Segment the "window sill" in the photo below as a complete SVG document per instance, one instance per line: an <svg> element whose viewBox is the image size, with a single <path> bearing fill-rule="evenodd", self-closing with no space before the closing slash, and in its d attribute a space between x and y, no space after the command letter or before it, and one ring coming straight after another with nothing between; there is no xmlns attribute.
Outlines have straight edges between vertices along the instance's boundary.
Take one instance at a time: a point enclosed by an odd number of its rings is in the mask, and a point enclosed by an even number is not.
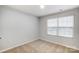
<svg viewBox="0 0 79 59"><path fill-rule="evenodd" d="M52 36L60 38L63 38L74 39L74 37L68 37L60 36L48 34L48 36Z"/></svg>

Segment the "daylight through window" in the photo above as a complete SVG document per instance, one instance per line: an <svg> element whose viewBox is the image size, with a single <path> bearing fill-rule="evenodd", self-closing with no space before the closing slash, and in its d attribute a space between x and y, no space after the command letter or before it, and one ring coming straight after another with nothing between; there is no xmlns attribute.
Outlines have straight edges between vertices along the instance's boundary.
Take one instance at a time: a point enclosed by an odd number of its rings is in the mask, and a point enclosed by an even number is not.
<svg viewBox="0 0 79 59"><path fill-rule="evenodd" d="M48 24L48 34L50 35L54 35L68 37L73 37L73 33L74 21L74 16L67 16L63 17L59 17L50 19L49 18L47 22Z"/></svg>

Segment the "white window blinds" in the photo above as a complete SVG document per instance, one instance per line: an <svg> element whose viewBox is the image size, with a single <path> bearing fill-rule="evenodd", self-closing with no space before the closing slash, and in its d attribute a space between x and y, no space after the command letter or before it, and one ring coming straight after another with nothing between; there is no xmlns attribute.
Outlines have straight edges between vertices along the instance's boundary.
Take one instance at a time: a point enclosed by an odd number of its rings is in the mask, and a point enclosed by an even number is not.
<svg viewBox="0 0 79 59"><path fill-rule="evenodd" d="M68 37L73 37L73 33L74 21L74 16L67 16L63 17L60 17L56 18L48 19L47 24L48 22L48 34L53 35L61 36Z"/></svg>

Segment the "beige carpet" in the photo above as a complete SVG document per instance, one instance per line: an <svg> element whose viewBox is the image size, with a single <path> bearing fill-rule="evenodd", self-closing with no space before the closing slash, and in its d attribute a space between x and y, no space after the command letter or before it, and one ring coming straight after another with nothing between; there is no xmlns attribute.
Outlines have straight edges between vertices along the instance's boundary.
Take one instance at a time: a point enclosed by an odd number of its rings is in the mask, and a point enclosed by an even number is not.
<svg viewBox="0 0 79 59"><path fill-rule="evenodd" d="M38 40L31 42L22 46L17 47L13 49L12 49L4 52L7 53L66 53L76 51L76 50L69 48L59 45L51 43L46 41L41 40Z"/></svg>

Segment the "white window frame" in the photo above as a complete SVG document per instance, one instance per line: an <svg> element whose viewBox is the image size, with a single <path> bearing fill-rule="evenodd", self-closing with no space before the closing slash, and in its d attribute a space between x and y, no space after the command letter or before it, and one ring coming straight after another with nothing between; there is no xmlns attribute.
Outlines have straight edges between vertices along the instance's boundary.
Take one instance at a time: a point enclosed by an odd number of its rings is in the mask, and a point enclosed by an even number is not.
<svg viewBox="0 0 79 59"><path fill-rule="evenodd" d="M54 36L62 37L66 37L67 36L62 35L64 36L59 35L59 22L58 18L61 18L59 17L54 17L57 18L57 26L56 35L53 35ZM61 16L64 17L73 16L73 27L71 27L73 32L72 35L72 37L68 37L69 38L73 38L74 36L74 15L70 15L66 16ZM47 22L47 33L48 35L52 35L52 34L49 34L48 31L48 20L54 19L52 18L50 19L48 19ZM64 27L67 28L71 28L69 27ZM62 28L64 28L63 26Z"/></svg>

